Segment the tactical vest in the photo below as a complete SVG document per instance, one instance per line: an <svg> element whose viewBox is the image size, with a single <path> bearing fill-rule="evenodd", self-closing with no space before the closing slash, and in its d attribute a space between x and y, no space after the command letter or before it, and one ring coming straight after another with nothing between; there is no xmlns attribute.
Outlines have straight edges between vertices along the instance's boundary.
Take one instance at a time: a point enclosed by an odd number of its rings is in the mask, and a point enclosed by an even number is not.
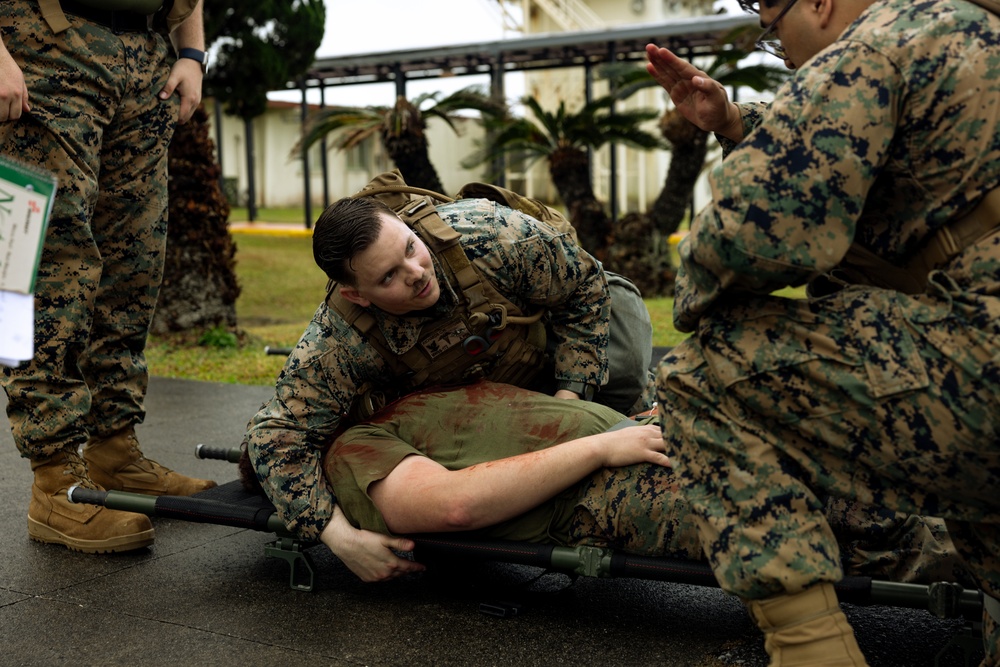
<svg viewBox="0 0 1000 667"><path fill-rule="evenodd" d="M528 314L497 291L468 259L460 242L461 234L445 224L436 211L434 200L455 201L443 195L407 186L397 170L378 176L354 197L373 196L386 204L418 235L438 261L459 302L452 316L445 320L424 323L416 343L400 356L392 352L373 315L340 295L338 285L332 282L328 285L327 304L367 340L383 359L398 382L391 395L383 388L369 384L359 388L359 398L351 410L351 419L364 419L394 398L418 387L472 382L483 378L526 387L544 366L546 337L542 318L544 311ZM560 214L538 202L488 184L470 184L459 193L459 199L472 192L503 204L520 202L527 209L552 218L554 227Z"/></svg>

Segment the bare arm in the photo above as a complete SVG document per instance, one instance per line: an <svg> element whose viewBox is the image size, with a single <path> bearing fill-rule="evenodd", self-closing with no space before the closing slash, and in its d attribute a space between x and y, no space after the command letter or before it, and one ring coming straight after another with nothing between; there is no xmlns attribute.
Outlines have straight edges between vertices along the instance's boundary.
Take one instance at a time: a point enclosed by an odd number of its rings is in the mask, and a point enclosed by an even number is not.
<svg viewBox="0 0 1000 667"><path fill-rule="evenodd" d="M201 102L203 73L200 64L190 59L178 59L173 66L165 86L159 94L161 99L167 99L176 91L181 101L179 116L179 122L183 123L187 121ZM176 49L189 48L205 50L205 43L203 23L202 3L200 1L193 13L171 33L171 41Z"/></svg>
<svg viewBox="0 0 1000 667"><path fill-rule="evenodd" d="M599 468L645 463L669 465L659 426L638 426L580 438L546 449L452 471L423 456L408 456L383 479L370 485L367 490L390 530L396 533L467 531L495 524L517 516L546 501Z"/></svg>
<svg viewBox="0 0 1000 667"><path fill-rule="evenodd" d="M743 140L743 127L739 107L730 101L724 87L705 73L666 49L649 43L646 48L648 61L645 68L669 94L673 103L686 119L705 131L713 132L736 142Z"/></svg>
<svg viewBox="0 0 1000 667"><path fill-rule="evenodd" d="M335 506L332 518L320 535L320 540L356 575L364 582L384 581L407 573L425 570L423 565L398 556L394 551L411 551L414 547L412 540L396 538L365 530L354 528L347 520L339 506Z"/></svg>

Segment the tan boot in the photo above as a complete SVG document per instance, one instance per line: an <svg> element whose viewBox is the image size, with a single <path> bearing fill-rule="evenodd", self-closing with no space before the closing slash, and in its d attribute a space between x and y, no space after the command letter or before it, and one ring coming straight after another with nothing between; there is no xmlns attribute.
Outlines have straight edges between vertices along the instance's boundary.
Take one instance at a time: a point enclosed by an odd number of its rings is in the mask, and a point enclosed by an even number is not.
<svg viewBox="0 0 1000 667"><path fill-rule="evenodd" d="M112 510L96 505L70 503L67 490L74 485L92 489L98 488L88 477L85 463L75 451L63 451L45 461L33 462L34 480L28 512L28 533L32 539L46 543L61 544L72 550L88 553L106 553L128 551L151 545L154 541L154 532L149 518L145 515Z"/></svg>
<svg viewBox="0 0 1000 667"><path fill-rule="evenodd" d="M747 602L747 606L758 625L765 634L765 647L771 660L770 667L852 667L868 665L857 644L853 631L839 606L833 584L824 583L815 585L800 593Z"/></svg>
<svg viewBox="0 0 1000 667"><path fill-rule="evenodd" d="M104 438L92 437L83 452L92 479L108 490L117 490L150 495L167 495L188 496L217 486L214 481L193 478L182 475L143 456L133 429L129 428Z"/></svg>

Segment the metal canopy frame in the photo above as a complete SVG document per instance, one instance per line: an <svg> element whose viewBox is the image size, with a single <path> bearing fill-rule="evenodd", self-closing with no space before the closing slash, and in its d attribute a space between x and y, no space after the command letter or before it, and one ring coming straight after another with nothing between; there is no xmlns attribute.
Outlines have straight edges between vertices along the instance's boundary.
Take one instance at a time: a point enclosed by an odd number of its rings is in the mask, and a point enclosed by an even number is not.
<svg viewBox="0 0 1000 667"><path fill-rule="evenodd" d="M645 59L645 44L654 43L669 48L685 59L720 52L720 38L736 28L759 25L757 17L746 14L719 14L705 17L682 18L669 21L598 30L547 34L495 41L400 51L377 52L318 59L302 80L288 83L288 88L310 88L478 74L492 74L498 69L507 72L595 65L613 60L634 61Z"/></svg>
<svg viewBox="0 0 1000 667"><path fill-rule="evenodd" d="M717 14L597 30L555 33L494 41L398 51L375 52L318 59L301 79L286 83L286 90L301 90L301 119L306 122L308 111L307 93L309 89L320 89L321 106L325 106L324 90L329 87L386 82L395 82L397 96L406 96L406 81L446 77L485 74L489 75L492 95L503 97L504 74L512 72L573 67L584 67L587 71L587 97L589 102L592 67L611 62L632 62L645 60L645 46L650 43L669 48L680 57L687 59L715 55L730 48L721 43L721 39L737 28L759 25L757 17L749 14ZM311 177L308 159L303 159L305 228L312 227ZM249 219L255 219L254 173L251 144L247 141L247 158L250 181ZM325 142L321 160L324 188L324 207L329 204ZM612 192L612 213L615 218L616 194ZM616 166L613 161L611 166L613 184ZM221 148L221 133L216 140Z"/></svg>

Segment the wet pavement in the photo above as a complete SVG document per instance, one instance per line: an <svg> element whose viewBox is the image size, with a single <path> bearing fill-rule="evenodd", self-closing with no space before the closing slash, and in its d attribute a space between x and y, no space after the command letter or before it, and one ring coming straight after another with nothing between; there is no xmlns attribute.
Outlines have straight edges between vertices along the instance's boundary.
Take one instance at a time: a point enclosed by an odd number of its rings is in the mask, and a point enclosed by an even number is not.
<svg viewBox="0 0 1000 667"><path fill-rule="evenodd" d="M264 555L271 533L155 517L156 544L136 552L114 555L86 555L29 540L25 526L32 474L14 447L5 415L0 417L0 524L5 539L0 550L0 665L603 665L766 666L762 639L739 602L716 588L633 579L572 578L531 567L492 563L444 564L426 573L383 584L361 584L323 545L309 550L319 575L312 593L292 590L287 563ZM270 388L153 378L148 392L148 419L137 430L146 455L182 472L226 482L236 478L235 465L194 458L196 444L237 447L247 421L270 392ZM844 605L871 666L915 667L935 664L935 654L964 629L961 620L939 620L926 611L893 607ZM500 618L480 612L480 603L502 600L520 605L514 617ZM941 666L964 665L960 652L948 651Z"/></svg>

